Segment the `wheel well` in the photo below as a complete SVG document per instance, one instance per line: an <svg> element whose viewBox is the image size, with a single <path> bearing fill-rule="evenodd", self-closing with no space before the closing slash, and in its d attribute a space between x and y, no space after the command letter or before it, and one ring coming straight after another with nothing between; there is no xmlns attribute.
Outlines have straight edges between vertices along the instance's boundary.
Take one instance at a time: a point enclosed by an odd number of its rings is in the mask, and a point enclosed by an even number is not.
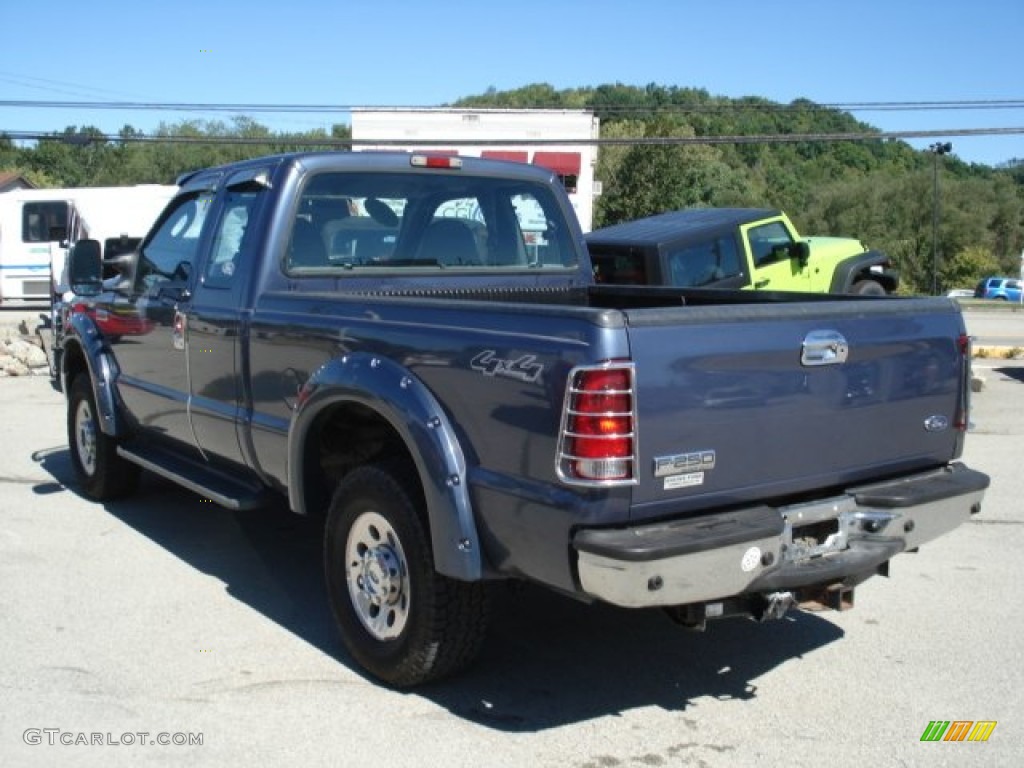
<svg viewBox="0 0 1024 768"><path fill-rule="evenodd" d="M863 280L870 280L881 284L888 294L895 292L897 287L895 279L890 275L882 273L871 272L869 268L865 268L854 275L851 281L851 286Z"/></svg>
<svg viewBox="0 0 1024 768"><path fill-rule="evenodd" d="M66 383L69 389L72 382L79 374L88 372L88 366L83 352L80 346L76 344L72 344L65 347L63 354L62 366L66 374ZM60 377L61 372L57 370L57 376Z"/></svg>
<svg viewBox="0 0 1024 768"><path fill-rule="evenodd" d="M412 455L397 430L380 414L367 406L357 403L342 403L330 407L317 416L307 435L302 458L303 485L306 511L313 516L326 514L334 489L345 475L359 466L391 459L404 459L414 466ZM422 486L417 476L413 481L422 501Z"/></svg>

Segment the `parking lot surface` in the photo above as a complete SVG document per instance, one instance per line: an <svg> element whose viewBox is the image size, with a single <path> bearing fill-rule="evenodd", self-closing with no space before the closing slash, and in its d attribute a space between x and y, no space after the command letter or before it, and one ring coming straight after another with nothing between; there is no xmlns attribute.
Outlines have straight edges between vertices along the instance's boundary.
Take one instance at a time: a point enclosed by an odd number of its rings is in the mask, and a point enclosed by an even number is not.
<svg viewBox="0 0 1024 768"><path fill-rule="evenodd" d="M895 558L889 579L875 578L858 588L854 611L791 614L776 623L724 620L697 634L681 630L658 611L640 612L580 604L530 587L497 589L491 635L478 665L457 678L411 692L393 692L363 677L337 643L321 582L319 528L280 510L230 513L149 475L132 499L101 506L76 494L66 445L64 401L42 377L0 379L0 766L282 765L495 766L847 766L1015 766L1024 764L1024 627L1019 589L1024 582L1024 513L1020 502L1024 391L1022 364L980 360L987 385L975 398L974 426L964 460L993 477L982 515L917 553ZM987 742L921 742L931 721L996 722Z"/></svg>

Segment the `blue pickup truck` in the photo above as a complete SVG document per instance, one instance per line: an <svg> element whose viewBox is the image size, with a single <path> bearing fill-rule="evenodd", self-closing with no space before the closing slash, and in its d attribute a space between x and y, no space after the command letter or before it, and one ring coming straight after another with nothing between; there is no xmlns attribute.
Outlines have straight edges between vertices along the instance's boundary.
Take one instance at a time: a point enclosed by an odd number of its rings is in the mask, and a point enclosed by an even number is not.
<svg viewBox="0 0 1024 768"><path fill-rule="evenodd" d="M97 310L68 315L61 365L71 459L82 490L99 501L133 491L141 468L164 476L230 509L243 510L285 497L293 512L325 518L324 566L332 610L350 658L386 684L404 688L454 673L474 659L485 634L489 582L525 579L578 598L630 607L659 607L690 628L720 616L778 617L794 605L850 606L855 585L886 568L890 559L952 529L978 511L989 478L959 463L969 417L970 344L956 302L946 299L892 299L594 284L583 235L557 178L543 169L497 161L398 153L309 153L262 158L192 173L144 239L115 291L102 294L97 244L82 240L71 254L71 279ZM108 301L133 318L138 335L107 339L94 319Z"/></svg>

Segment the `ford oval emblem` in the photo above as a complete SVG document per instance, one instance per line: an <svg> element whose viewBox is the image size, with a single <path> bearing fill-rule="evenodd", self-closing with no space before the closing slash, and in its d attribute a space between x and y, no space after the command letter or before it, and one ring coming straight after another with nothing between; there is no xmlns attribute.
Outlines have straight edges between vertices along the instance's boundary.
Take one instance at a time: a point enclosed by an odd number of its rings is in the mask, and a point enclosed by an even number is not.
<svg viewBox="0 0 1024 768"><path fill-rule="evenodd" d="M942 415L933 415L924 420L924 427L926 431L933 432L939 432L947 430L949 427L949 419Z"/></svg>

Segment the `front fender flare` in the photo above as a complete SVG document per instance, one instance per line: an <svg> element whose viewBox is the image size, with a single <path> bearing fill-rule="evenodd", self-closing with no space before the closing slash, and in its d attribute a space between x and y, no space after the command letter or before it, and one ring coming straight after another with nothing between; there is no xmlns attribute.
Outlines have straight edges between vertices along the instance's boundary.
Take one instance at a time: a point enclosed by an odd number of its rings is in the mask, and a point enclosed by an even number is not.
<svg viewBox="0 0 1024 768"><path fill-rule="evenodd" d="M871 274L871 278L882 284L888 293L896 292L899 282L899 272L887 266L890 259L882 252L874 250L869 250L855 256L848 257L835 266L829 293L844 294L849 293L858 276L874 266L883 265L883 271Z"/></svg>
<svg viewBox="0 0 1024 768"><path fill-rule="evenodd" d="M326 409L340 403L358 403L370 408L387 421L401 437L414 460L425 495L436 571L447 576L468 581L480 580L483 572L482 555L468 491L466 460L453 426L433 393L409 370L386 358L366 353L352 353L331 360L313 373L305 385L293 413L289 430L287 475L290 507L297 512L305 513L304 447L315 418Z"/></svg>
<svg viewBox="0 0 1024 768"><path fill-rule="evenodd" d="M98 412L100 428L104 434L113 437L120 435L122 425L118 412L114 384L119 370L113 356L91 318L82 313L73 313L68 318L63 343L60 375L62 392L70 393L68 365L78 351L85 362Z"/></svg>

